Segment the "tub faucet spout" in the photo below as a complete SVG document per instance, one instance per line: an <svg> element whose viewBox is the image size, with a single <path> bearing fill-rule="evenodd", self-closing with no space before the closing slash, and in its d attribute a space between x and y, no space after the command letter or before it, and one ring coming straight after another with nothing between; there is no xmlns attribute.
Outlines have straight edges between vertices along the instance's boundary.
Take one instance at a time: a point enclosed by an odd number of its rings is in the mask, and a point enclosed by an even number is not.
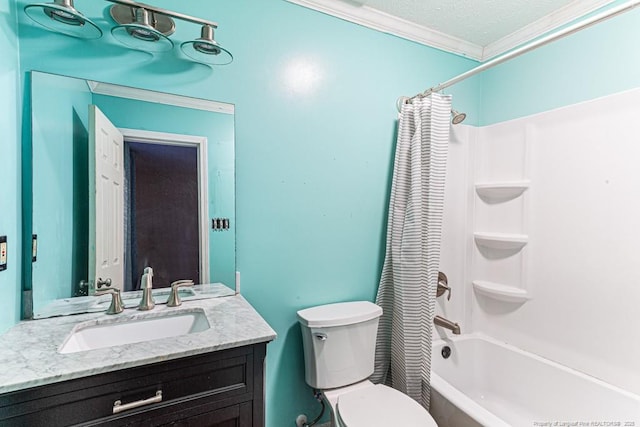
<svg viewBox="0 0 640 427"><path fill-rule="evenodd" d="M460 334L461 332L460 327L458 324L438 315L434 317L434 324L445 328L451 330L453 334Z"/></svg>

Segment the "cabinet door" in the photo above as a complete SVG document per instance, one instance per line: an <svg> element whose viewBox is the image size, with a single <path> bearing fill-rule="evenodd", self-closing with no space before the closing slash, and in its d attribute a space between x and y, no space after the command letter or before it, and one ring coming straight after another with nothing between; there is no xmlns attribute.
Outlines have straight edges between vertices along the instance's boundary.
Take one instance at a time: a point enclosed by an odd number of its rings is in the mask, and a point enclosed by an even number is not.
<svg viewBox="0 0 640 427"><path fill-rule="evenodd" d="M0 426L15 427L60 427L80 424L99 425L112 422L114 426L126 425L126 417L155 410L167 414L207 403L216 404L216 407L202 407L202 413L228 407L252 399L254 394L253 373L254 367L252 347L243 347L128 369L0 395ZM115 414L113 410L116 401L127 404L153 397L158 391L162 391L162 402Z"/></svg>
<svg viewBox="0 0 640 427"><path fill-rule="evenodd" d="M178 419L168 423L162 423L156 424L154 420L150 420L152 425L179 427L252 427L252 406L251 402L247 402L228 407Z"/></svg>

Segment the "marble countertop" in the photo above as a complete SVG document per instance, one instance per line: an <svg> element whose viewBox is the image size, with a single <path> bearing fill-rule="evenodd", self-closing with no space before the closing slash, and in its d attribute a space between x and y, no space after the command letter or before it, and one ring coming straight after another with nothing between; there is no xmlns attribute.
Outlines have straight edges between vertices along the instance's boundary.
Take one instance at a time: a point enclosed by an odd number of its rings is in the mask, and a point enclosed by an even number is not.
<svg viewBox="0 0 640 427"><path fill-rule="evenodd" d="M274 340L277 334L241 295L184 302L181 306L173 309L162 304L147 312L128 309L117 315L107 315L103 313L93 313L36 320L22 321L0 337L0 393L8 392L123 369L209 352ZM189 311L203 309L210 326L208 330L175 337L73 353L62 354L57 351L74 327L79 324L88 324L102 322L116 322L139 317L156 317L183 310Z"/></svg>

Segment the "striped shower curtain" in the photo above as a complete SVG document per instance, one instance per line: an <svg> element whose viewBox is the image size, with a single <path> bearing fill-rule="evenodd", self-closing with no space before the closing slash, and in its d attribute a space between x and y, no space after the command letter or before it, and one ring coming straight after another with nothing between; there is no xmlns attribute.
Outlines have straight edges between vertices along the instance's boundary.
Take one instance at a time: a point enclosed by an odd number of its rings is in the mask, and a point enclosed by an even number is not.
<svg viewBox="0 0 640 427"><path fill-rule="evenodd" d="M403 105L400 115L391 194L389 208L386 254L376 301L383 309L378 332L376 352L376 366L372 381L386 383L410 396L429 409L432 330L439 265L445 178L450 126L451 97L434 93L427 97Z"/></svg>

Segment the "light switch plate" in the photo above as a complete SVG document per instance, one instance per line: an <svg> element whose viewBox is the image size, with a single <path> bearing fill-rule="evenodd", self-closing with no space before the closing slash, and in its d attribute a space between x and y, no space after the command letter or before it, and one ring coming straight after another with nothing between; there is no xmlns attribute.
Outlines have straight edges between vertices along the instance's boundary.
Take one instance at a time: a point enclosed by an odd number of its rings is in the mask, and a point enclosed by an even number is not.
<svg viewBox="0 0 640 427"><path fill-rule="evenodd" d="M3 271L7 269L7 236L0 236L0 271Z"/></svg>
<svg viewBox="0 0 640 427"><path fill-rule="evenodd" d="M32 262L36 262L37 260L37 234L32 234Z"/></svg>

